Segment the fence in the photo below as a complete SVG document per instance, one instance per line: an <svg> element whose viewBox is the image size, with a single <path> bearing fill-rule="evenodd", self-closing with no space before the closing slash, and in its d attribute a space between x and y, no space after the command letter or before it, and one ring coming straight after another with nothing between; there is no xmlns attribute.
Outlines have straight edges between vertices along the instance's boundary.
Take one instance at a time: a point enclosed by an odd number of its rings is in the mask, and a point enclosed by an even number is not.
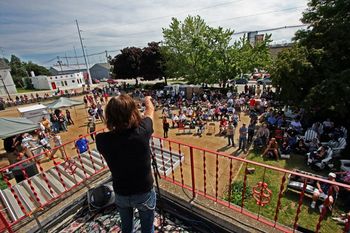
<svg viewBox="0 0 350 233"><path fill-rule="evenodd" d="M302 219L303 213L310 210L304 206L312 199L306 197L310 194L310 182L320 182L338 186L342 189L350 190L350 186L309 175L283 169L235 157L222 153L159 137L154 136L151 141L151 151L156 161L161 176L166 181L191 191L194 198L199 195L247 216L284 232L294 232L302 227L319 232L322 227L326 232L349 231L349 221L343 230L339 225L336 229L330 220L325 220L328 208L324 207L321 214L310 214L307 219ZM8 187L0 192L3 211L0 212L0 221L3 231L13 232L13 228L22 221L56 201L60 199L68 192L74 190L83 183L108 169L102 156L95 150L92 143L86 152L81 153L74 148L75 140L61 146L45 152L0 170L2 176ZM299 177L302 182L299 192L286 192L289 176ZM14 185L7 172L10 168L17 169L22 177L22 181L18 180ZM37 175L29 174L28 163L33 163L38 170ZM55 153L62 153L63 160L49 155L54 150L59 150ZM48 159L47 164L41 161ZM328 198L323 202L328 203ZM239 183L239 186L232 185ZM74 152L75 156L71 156Z"/></svg>
<svg viewBox="0 0 350 233"><path fill-rule="evenodd" d="M36 212L42 210L57 200L59 200L67 193L75 190L81 185L97 176L108 169L107 165L101 154L96 151L93 144L87 146L87 151L80 153L75 146L76 139L74 140L36 155L4 168L0 169L1 176L6 183L8 188L0 191L1 206L0 219L0 230L3 231L13 232L15 226L29 217L34 216ZM10 177L9 170L11 170L16 179L16 181ZM56 157L61 154L60 158ZM90 135L85 135L84 138Z"/></svg>
<svg viewBox="0 0 350 233"><path fill-rule="evenodd" d="M319 233L322 225L324 232L349 231L349 219L345 227L337 225L329 218L325 221L329 210L326 206L321 209L321 213L315 211L311 211L309 207L313 190L313 185L317 182L340 186L341 191L345 190L350 191L350 185L331 181L318 176L283 169L236 157L230 155L172 140L154 136L152 142L151 148L156 148L160 146L162 150L168 150L172 154L184 154L184 158L177 169L172 169L171 174L167 175L161 168L159 171L163 179L174 184L191 191L194 198L199 195L216 202L238 212L284 232L292 232L303 229L308 229ZM320 204L329 204L329 198L323 200L319 200ZM337 196L331 187L328 195ZM298 178L299 182L289 182L292 177ZM307 216L307 219L302 219L302 216ZM156 161L161 164L164 160ZM161 167L166 167L162 163ZM301 184L296 187L296 183ZM234 182L238 185L232 185ZM241 188L237 190L237 186Z"/></svg>

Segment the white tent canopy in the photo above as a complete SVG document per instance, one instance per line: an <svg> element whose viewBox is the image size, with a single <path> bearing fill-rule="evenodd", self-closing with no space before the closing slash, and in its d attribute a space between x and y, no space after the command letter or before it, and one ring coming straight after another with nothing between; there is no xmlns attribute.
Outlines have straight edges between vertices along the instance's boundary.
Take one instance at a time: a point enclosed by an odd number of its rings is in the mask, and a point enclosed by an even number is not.
<svg viewBox="0 0 350 233"><path fill-rule="evenodd" d="M2 117L4 118L0 118L0 138L3 139L23 133L33 131L39 128L39 125L26 118L18 118Z"/></svg>
<svg viewBox="0 0 350 233"><path fill-rule="evenodd" d="M51 103L47 104L46 106L50 109L57 109L66 107L70 107L80 105L84 103L82 101L72 100L68 98L64 97L60 97L60 98Z"/></svg>

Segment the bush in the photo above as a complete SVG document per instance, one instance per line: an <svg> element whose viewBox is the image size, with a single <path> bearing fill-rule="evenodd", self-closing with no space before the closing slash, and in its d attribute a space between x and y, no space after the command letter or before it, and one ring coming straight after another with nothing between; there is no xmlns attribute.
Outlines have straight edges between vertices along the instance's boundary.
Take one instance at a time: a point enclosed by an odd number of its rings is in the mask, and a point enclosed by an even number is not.
<svg viewBox="0 0 350 233"><path fill-rule="evenodd" d="M227 195L224 199L236 205L242 206L242 194L243 188L244 186L243 181L236 181L231 184L231 194L230 196L228 192ZM252 196L252 191L250 186L246 185L245 196L245 200L250 197Z"/></svg>
<svg viewBox="0 0 350 233"><path fill-rule="evenodd" d="M4 181L2 176L0 174L0 190L3 190L8 188L8 187L5 181Z"/></svg>

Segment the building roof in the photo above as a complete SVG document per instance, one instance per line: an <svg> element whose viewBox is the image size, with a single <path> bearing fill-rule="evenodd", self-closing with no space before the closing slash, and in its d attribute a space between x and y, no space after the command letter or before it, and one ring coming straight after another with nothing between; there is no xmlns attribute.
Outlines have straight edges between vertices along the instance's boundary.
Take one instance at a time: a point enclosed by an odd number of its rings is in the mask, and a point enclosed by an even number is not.
<svg viewBox="0 0 350 233"><path fill-rule="evenodd" d="M80 64L82 65L64 65L64 64L60 66L58 65L53 65L51 68L59 72L64 71L62 72L67 71L84 70L86 69L85 66L86 65Z"/></svg>
<svg viewBox="0 0 350 233"><path fill-rule="evenodd" d="M99 66L105 68L109 70L111 67L112 66L108 63L97 63L93 65L90 69L96 66Z"/></svg>
<svg viewBox="0 0 350 233"><path fill-rule="evenodd" d="M4 59L0 58L0 69L10 69L9 65L6 63Z"/></svg>

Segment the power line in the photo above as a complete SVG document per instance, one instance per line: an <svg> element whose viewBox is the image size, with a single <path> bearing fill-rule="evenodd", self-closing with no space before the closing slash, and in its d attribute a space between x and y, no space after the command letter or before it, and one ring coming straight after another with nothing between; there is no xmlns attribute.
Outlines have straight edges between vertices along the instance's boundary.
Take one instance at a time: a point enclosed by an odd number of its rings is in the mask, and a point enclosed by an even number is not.
<svg viewBox="0 0 350 233"><path fill-rule="evenodd" d="M286 11L298 9L306 7L304 6L296 6L298 7L285 8L285 9L269 11L259 12L261 13L256 13L248 15L245 15L234 17L221 20L213 21L207 23L210 23L219 22L232 20L235 19L244 18L248 17L264 15L268 14L281 12Z"/></svg>
<svg viewBox="0 0 350 233"><path fill-rule="evenodd" d="M259 30L251 30L236 32L232 34L235 35L243 34L254 31L261 32L275 31L277 30L293 28L298 28L308 26L307 24L299 24L301 25L297 25L285 26L272 28Z"/></svg>
<svg viewBox="0 0 350 233"><path fill-rule="evenodd" d="M145 20L132 22L126 24L120 25L120 27L125 26L137 24L142 24L142 23L151 21L161 19L170 17L174 17L174 15L177 15L192 12L196 11L200 11L205 10L222 6L231 4L236 3L243 1L244 0L236 0L234 1L224 2L203 7L191 10L190 11L186 10L174 13L175 14L161 16L144 19ZM91 30L85 30L86 32Z"/></svg>
<svg viewBox="0 0 350 233"><path fill-rule="evenodd" d="M296 7L286 8L279 10L267 11L263 11L259 13L257 13L246 15L239 16L225 19L213 21L209 21L208 24L211 23L213 23L227 21L242 18L250 17L255 16L265 15L273 13L277 13L280 12L293 10L302 8L305 6L298 6ZM124 34L116 36L117 37L124 37L137 35L150 33L159 32L159 30L147 30L149 31L144 31L132 33Z"/></svg>
<svg viewBox="0 0 350 233"><path fill-rule="evenodd" d="M301 24L299 25L293 25L283 26L265 29L251 30L240 31L238 32L233 33L233 35L235 35L244 34L252 31L263 32L273 31L285 29L294 28L298 28L308 26L307 24ZM103 52L98 52L86 55L86 57L90 57L99 55L106 54L106 52L110 53L119 52L123 47L118 48L120 49L107 50L101 51ZM74 59L83 58L84 56L80 55L82 56L63 56L59 58L66 59ZM51 62L57 59L56 57L54 58L49 60L45 62L43 62L44 64L47 63Z"/></svg>

